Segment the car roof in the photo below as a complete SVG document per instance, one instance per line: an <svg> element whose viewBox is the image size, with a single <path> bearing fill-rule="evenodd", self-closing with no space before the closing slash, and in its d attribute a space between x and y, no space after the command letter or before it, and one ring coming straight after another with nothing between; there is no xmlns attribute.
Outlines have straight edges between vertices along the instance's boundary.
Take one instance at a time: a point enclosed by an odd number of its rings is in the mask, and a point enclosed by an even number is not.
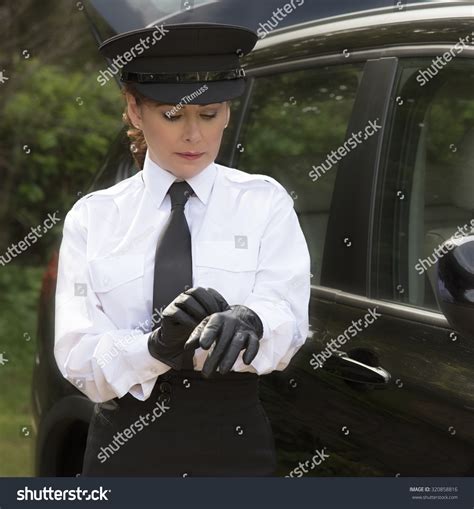
<svg viewBox="0 0 474 509"><path fill-rule="evenodd" d="M152 26L158 23L211 22L238 25L257 31L261 23L265 23L272 15L275 10L281 8L287 3L294 6L293 11L278 22L278 30L308 22L375 9L383 9L398 10L408 4L407 0L350 0L287 0L287 2L279 0L127 0L85 0L87 14L100 18L109 28L103 38L120 33L136 29ZM439 2L446 3L446 0L421 0L415 5L432 4Z"/></svg>
<svg viewBox="0 0 474 509"><path fill-rule="evenodd" d="M339 53L342 62L350 62L351 52L373 48L386 49L386 55L396 54L392 50L402 46L411 46L415 45L433 47L457 43L461 37L468 35L474 36L474 0L431 0L409 3L405 0L360 0L355 7L353 0L321 0L317 2L306 0L293 0L295 7L300 2L305 2L279 23L277 27L264 37L260 36L255 49L241 61L247 72L263 67L283 65L288 61L294 62L323 55L332 55ZM176 23L194 21L219 22L243 26L258 31L260 24L265 22L269 14L282 5L282 0L267 0L263 2L252 0L185 0L194 6L186 12L178 11L184 0L87 0L86 13L98 43L117 33L162 23ZM472 55L473 45L464 53Z"/></svg>
<svg viewBox="0 0 474 509"><path fill-rule="evenodd" d="M460 38L470 36L469 43L474 40L474 4L463 2L441 2L413 5L400 10L388 9L380 9L348 14L304 23L284 29L277 30L259 41L253 51L243 59L243 66L250 69L258 67L278 64L318 56L340 54L343 62L355 51L385 48L388 56L392 48L417 45L426 46L443 46L447 44L456 44ZM472 44L466 48L466 53L472 54L473 48Z"/></svg>

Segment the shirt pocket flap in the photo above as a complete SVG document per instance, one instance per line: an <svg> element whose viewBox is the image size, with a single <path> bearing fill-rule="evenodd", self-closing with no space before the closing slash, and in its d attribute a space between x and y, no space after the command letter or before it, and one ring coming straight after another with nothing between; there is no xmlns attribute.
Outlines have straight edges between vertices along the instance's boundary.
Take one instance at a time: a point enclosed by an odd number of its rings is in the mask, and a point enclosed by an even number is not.
<svg viewBox="0 0 474 509"><path fill-rule="evenodd" d="M91 285L93 290L97 292L106 292L135 279L143 276L144 272L144 255L124 255L118 257L102 258L89 261L89 271L91 278Z"/></svg>
<svg viewBox="0 0 474 509"><path fill-rule="evenodd" d="M196 243L195 260L195 265L199 267L205 267L221 269L234 272L249 271L256 271L258 264L258 244L257 239L247 237L244 242L239 241L239 243L232 241L199 241ZM238 244L243 247L237 247Z"/></svg>

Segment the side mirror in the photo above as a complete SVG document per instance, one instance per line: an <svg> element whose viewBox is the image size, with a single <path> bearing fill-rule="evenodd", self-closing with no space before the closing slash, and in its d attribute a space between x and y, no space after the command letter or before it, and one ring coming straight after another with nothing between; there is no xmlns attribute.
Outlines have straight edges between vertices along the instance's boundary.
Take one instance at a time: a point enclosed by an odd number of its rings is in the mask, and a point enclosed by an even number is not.
<svg viewBox="0 0 474 509"><path fill-rule="evenodd" d="M437 262L436 275L436 296L439 306L453 329L463 336L474 340L474 234L459 238L451 238L443 244L441 249L444 254Z"/></svg>

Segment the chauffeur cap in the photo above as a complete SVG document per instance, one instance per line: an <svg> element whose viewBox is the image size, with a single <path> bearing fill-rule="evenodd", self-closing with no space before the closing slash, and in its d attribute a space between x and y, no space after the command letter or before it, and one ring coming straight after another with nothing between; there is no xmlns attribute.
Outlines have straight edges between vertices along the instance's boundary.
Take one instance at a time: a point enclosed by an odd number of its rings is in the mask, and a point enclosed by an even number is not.
<svg viewBox="0 0 474 509"><path fill-rule="evenodd" d="M244 70L240 64L240 58L250 52L259 38L256 33L244 27L213 23L183 23L185 24L162 25L126 32L108 39L101 44L99 51L121 69L120 81L131 83L142 94L152 99L169 104L178 104L185 98L187 104L205 104L221 102L237 97L244 92L246 79Z"/></svg>

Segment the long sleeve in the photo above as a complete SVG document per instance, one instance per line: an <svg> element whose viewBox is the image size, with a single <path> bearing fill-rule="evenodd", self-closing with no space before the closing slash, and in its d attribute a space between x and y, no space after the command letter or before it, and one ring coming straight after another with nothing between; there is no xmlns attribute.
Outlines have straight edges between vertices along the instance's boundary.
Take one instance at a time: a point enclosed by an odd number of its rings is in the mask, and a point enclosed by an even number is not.
<svg viewBox="0 0 474 509"><path fill-rule="evenodd" d="M242 304L256 312L261 319L264 327L264 332L257 355L248 367L242 362L242 351L232 369L236 371L254 370L260 375L276 370L283 370L289 363L293 356L306 340L309 330L310 270L310 257L308 247L293 206L293 200L283 187L279 186L275 191L269 219L261 241L255 285L252 292Z"/></svg>
<svg viewBox="0 0 474 509"><path fill-rule="evenodd" d="M94 402L103 402L116 397L121 397L130 391L138 400L148 399L156 377L170 369L167 365L152 357L148 350L147 343L150 332L146 333L139 329L118 329L103 310L97 295L93 292L87 262L87 230L81 222L81 213L86 208L85 203L78 203L66 214L59 256L56 295L55 340L54 353L57 364L63 376L71 382Z"/></svg>

